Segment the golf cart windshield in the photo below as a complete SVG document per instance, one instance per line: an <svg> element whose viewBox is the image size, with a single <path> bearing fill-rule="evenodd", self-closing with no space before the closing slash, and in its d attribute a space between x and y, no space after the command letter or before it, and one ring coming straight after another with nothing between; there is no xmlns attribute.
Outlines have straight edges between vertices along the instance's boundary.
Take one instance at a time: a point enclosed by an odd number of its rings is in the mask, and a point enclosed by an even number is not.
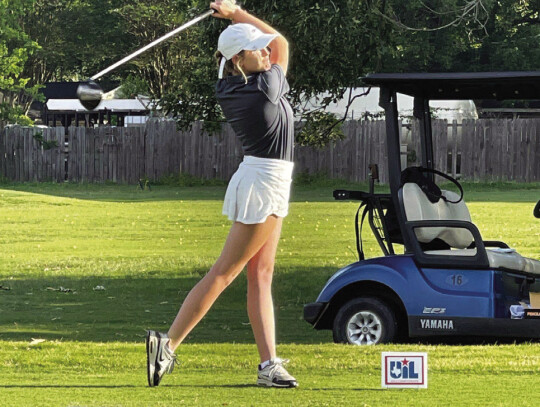
<svg viewBox="0 0 540 407"><path fill-rule="evenodd" d="M461 229L474 238L477 255L467 259L457 259L453 256L439 256L430 263L429 256L424 256L417 237L420 225L407 221L403 200L402 168L400 162L400 140L398 123L397 92L414 97L414 107L413 114L420 124L420 149L421 167L426 170L424 177L434 180L434 159L431 117L429 100L459 100L482 99L515 100L540 99L540 71L535 72L497 72L475 73L407 73L401 74L385 73L368 75L363 80L366 85L380 87L380 106L385 109L388 156L388 170L392 205L395 210L395 218L400 229L405 251L414 254L424 265L454 265L469 266L482 265L488 268L488 261L485 248L476 227L465 225L466 222L445 220L444 226ZM429 225L423 220L422 228L436 228L443 223Z"/></svg>

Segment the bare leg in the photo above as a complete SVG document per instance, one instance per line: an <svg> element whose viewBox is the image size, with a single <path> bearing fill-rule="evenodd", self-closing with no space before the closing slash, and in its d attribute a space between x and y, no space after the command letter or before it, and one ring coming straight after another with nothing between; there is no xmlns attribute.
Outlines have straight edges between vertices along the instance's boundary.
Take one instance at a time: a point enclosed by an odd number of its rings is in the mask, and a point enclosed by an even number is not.
<svg viewBox="0 0 540 407"><path fill-rule="evenodd" d="M247 265L247 276L248 280L247 299L248 314L261 360L263 362L272 358L276 357L274 312L271 288L275 260L275 256L281 231L282 221L279 217L279 221L271 235L255 256L250 259Z"/></svg>
<svg viewBox="0 0 540 407"><path fill-rule="evenodd" d="M205 277L198 282L185 299L175 319L168 332L170 340L169 346L173 351L182 342L189 333L204 316L222 292L240 273L250 258L254 256L268 239L276 227L279 218L275 216L269 216L264 223L248 225L236 222L232 226L220 256Z"/></svg>

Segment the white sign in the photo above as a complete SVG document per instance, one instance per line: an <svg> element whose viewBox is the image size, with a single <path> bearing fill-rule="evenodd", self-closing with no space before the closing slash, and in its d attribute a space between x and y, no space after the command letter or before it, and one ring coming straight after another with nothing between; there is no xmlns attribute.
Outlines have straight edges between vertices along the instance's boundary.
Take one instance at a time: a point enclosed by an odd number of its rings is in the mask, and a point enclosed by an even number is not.
<svg viewBox="0 0 540 407"><path fill-rule="evenodd" d="M382 388L427 388L428 378L428 368L427 353L403 352L382 352L381 360L382 366L381 374Z"/></svg>

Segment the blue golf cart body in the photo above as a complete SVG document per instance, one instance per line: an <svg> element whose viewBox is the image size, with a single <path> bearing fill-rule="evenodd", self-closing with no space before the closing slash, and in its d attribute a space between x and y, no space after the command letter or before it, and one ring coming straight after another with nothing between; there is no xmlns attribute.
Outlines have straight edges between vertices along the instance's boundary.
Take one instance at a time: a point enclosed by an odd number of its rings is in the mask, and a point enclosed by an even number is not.
<svg viewBox="0 0 540 407"><path fill-rule="evenodd" d="M413 182L404 183L400 159L400 146L397 111L397 92L414 97L414 116L420 121L421 153L421 175L434 184L433 147L429 101L449 99L540 99L540 72L500 72L490 73L411 74L373 74L364 78L365 85L380 87L380 107L385 108L390 194L374 194L372 186L369 192L337 190L333 196L339 200L359 200L365 203L370 226L383 252L383 257L364 259L359 245L360 260L341 269L328 280L315 302L304 306L304 319L318 329L332 329L335 341L363 345L390 342L411 337L440 336L478 336L540 339L540 322L529 309L530 293L540 293L540 261L521 256L503 242L483 240L479 231L466 215L453 217L414 218L415 208L421 206L444 206L450 213L465 202L452 201L450 192L442 191L444 201L436 202ZM467 235L469 240L457 249L448 237L456 232ZM403 254L395 254L394 247L397 243L404 246ZM427 237L429 229L439 233L435 239ZM534 211L538 218L540 201ZM540 224L531 214L531 223Z"/></svg>

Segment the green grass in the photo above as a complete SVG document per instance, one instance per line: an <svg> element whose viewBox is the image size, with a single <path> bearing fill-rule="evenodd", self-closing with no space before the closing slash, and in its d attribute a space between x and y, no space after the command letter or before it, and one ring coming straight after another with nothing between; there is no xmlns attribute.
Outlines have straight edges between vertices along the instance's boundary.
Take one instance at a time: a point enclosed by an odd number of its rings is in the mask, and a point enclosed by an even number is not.
<svg viewBox="0 0 540 407"><path fill-rule="evenodd" d="M34 346L17 342L5 344L2 348L3 367L0 376L3 399L10 406L30 405L83 406L170 406L174 405L239 406L281 405L286 406L384 406L407 405L434 406L537 406L537 390L540 359L537 345L459 346L401 345L383 346L361 349L343 345L280 345L282 354L294 356L289 366L300 382L300 388L291 390L261 389L253 385L256 350L254 345L234 344L190 344L181 348L182 365L156 389L148 389L145 382L144 345L129 343L46 343ZM420 390L382 390L380 383L380 352L389 350L426 351L429 356L429 388Z"/></svg>
<svg viewBox="0 0 540 407"><path fill-rule="evenodd" d="M286 219L278 252L274 286L279 354L291 359L290 370L299 378L300 389L278 392L253 387L257 354L245 309L245 277L240 275L179 350L182 366L156 390L145 387L144 328L167 329L186 294L218 257L230 224L221 214L221 202L225 190L223 186L182 187L167 185L156 186L149 192L131 186L55 184L5 184L0 187L0 285L10 290L0 290L0 390L2 405L57 406L236 405L441 405L536 405L540 370L540 343L465 346L433 344L388 345L366 349L332 344L330 331L314 331L302 318L302 304L313 301L327 279L340 267L356 260L353 222L356 203L333 201L332 190L338 187L355 188L359 185L315 179L294 186L290 214ZM466 196L472 216L485 238L503 240L526 256L540 257L540 222L532 217L532 209L539 196L540 184L465 184ZM380 352L388 350L428 351L430 362L428 390L380 390ZM367 254L372 257L379 254L375 240L366 233ZM47 340L30 346L33 337Z"/></svg>

